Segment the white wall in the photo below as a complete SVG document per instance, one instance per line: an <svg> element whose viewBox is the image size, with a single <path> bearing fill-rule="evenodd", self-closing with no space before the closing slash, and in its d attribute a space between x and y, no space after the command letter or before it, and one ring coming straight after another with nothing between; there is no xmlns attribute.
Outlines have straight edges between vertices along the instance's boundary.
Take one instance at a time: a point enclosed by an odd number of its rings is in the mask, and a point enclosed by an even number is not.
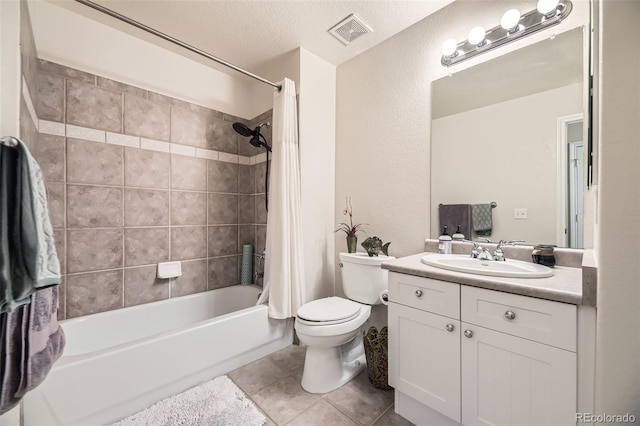
<svg viewBox="0 0 640 426"><path fill-rule="evenodd" d="M596 412L614 414L632 413L640 420L640 315L640 203L640 63L640 4L636 1L601 1L600 83L599 158L599 220L595 246L598 265L598 297L596 375Z"/></svg>
<svg viewBox="0 0 640 426"><path fill-rule="evenodd" d="M139 30L135 30L136 37L120 29L126 25L79 4L68 1L57 3L46 1L30 1L29 5L39 57L54 62L113 79L240 117L251 119L268 108L264 108L264 102L254 102L252 96L253 82L237 74L226 74L168 49L170 43L164 42L166 49L143 39L149 35Z"/></svg>
<svg viewBox="0 0 640 426"><path fill-rule="evenodd" d="M20 1L0 1L0 40L3 40L0 44L0 92L2 96L0 104L0 136L11 135L15 136L19 135L19 121L20 99L21 81L19 40L20 36Z"/></svg>
<svg viewBox="0 0 640 426"><path fill-rule="evenodd" d="M440 232L438 210L438 204L473 204L494 201L499 205L493 211L493 231L491 237L493 241L519 239L531 244L557 244L557 181L562 178L557 175L557 118L582 112L582 95L583 85L581 83L531 95L444 117L432 121L432 157L440 160L432 162L431 225L431 236L436 239ZM514 208L527 208L528 219L514 219Z"/></svg>
<svg viewBox="0 0 640 426"><path fill-rule="evenodd" d="M352 196L355 221L369 223L366 232L391 242L390 253L396 256L403 256L423 251L423 242L430 234L430 85L433 80L546 38L555 33L588 24L589 2L575 1L572 14L561 24L447 69L440 64L441 44L446 38L465 39L470 28L478 24L490 28L498 24L503 13L509 8L518 7L522 11L535 9L536 1L458 1L442 9L384 42L338 67L337 82L336 163L336 202L335 223L342 222L341 211L345 196ZM336 235L336 251L344 250L346 245L343 233Z"/></svg>
<svg viewBox="0 0 640 426"><path fill-rule="evenodd" d="M311 300L334 295L334 270L335 266L334 255L335 250L333 234L334 227L335 167L335 119L336 97L336 67L306 50L300 48L299 135L300 149L302 220L304 244L306 299Z"/></svg>

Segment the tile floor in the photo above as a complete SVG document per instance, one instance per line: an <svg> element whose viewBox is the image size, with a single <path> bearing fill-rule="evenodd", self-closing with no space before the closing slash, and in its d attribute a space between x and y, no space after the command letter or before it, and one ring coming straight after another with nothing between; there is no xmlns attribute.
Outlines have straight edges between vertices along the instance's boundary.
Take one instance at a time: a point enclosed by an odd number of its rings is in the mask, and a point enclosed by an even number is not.
<svg viewBox="0 0 640 426"><path fill-rule="evenodd" d="M366 370L348 383L334 391L323 395L310 394L303 390L300 384L304 363L305 347L291 346L231 372L228 375L253 401L267 418L266 426L409 426L413 424L393 412L394 391L386 391L375 388L369 383Z"/></svg>

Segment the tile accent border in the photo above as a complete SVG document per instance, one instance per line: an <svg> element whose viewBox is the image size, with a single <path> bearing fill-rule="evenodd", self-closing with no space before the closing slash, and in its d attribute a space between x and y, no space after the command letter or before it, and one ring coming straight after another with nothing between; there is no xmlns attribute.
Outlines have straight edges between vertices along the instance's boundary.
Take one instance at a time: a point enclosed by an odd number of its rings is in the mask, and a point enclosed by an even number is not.
<svg viewBox="0 0 640 426"><path fill-rule="evenodd" d="M67 137L84 140L155 151L219 161L245 165L253 165L266 162L266 152L251 157L195 147L164 141L149 139L136 136L95 129L40 119L35 121L38 125L39 132L48 135Z"/></svg>

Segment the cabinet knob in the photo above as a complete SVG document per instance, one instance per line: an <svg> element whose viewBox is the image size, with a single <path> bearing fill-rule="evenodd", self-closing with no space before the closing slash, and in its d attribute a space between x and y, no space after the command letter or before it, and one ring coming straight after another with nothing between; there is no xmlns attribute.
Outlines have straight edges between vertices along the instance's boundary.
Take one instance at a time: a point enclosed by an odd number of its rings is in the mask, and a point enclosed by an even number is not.
<svg viewBox="0 0 640 426"><path fill-rule="evenodd" d="M446 328L446 331L451 332L453 332L455 328L453 324L447 324L445 328Z"/></svg>
<svg viewBox="0 0 640 426"><path fill-rule="evenodd" d="M469 338L473 337L473 333L474 334L472 330L467 329L467 330L464 331L464 336L468 338Z"/></svg>
<svg viewBox="0 0 640 426"><path fill-rule="evenodd" d="M504 313L506 319L510 320L514 320L516 318L516 314L512 311L506 311L505 314Z"/></svg>
<svg viewBox="0 0 640 426"><path fill-rule="evenodd" d="M416 297L420 298L421 296L422 298L423 292L422 290L421 290L416 290L415 293Z"/></svg>

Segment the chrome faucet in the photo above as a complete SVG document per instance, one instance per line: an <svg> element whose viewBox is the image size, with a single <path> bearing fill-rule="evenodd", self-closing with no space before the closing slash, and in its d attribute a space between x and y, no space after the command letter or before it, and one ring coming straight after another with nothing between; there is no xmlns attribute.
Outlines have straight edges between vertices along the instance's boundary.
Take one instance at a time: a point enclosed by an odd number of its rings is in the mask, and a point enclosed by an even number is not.
<svg viewBox="0 0 640 426"><path fill-rule="evenodd" d="M469 240L462 240L466 242L473 244L473 248L472 248L470 258L476 258L480 260L493 260L492 256L488 249L481 245L473 241Z"/></svg>
<svg viewBox="0 0 640 426"><path fill-rule="evenodd" d="M510 241L500 240L494 252L493 259L493 260L498 261L505 261L504 253L503 248L505 245L509 245L513 246L517 243L521 243L525 241L523 240L512 240Z"/></svg>

